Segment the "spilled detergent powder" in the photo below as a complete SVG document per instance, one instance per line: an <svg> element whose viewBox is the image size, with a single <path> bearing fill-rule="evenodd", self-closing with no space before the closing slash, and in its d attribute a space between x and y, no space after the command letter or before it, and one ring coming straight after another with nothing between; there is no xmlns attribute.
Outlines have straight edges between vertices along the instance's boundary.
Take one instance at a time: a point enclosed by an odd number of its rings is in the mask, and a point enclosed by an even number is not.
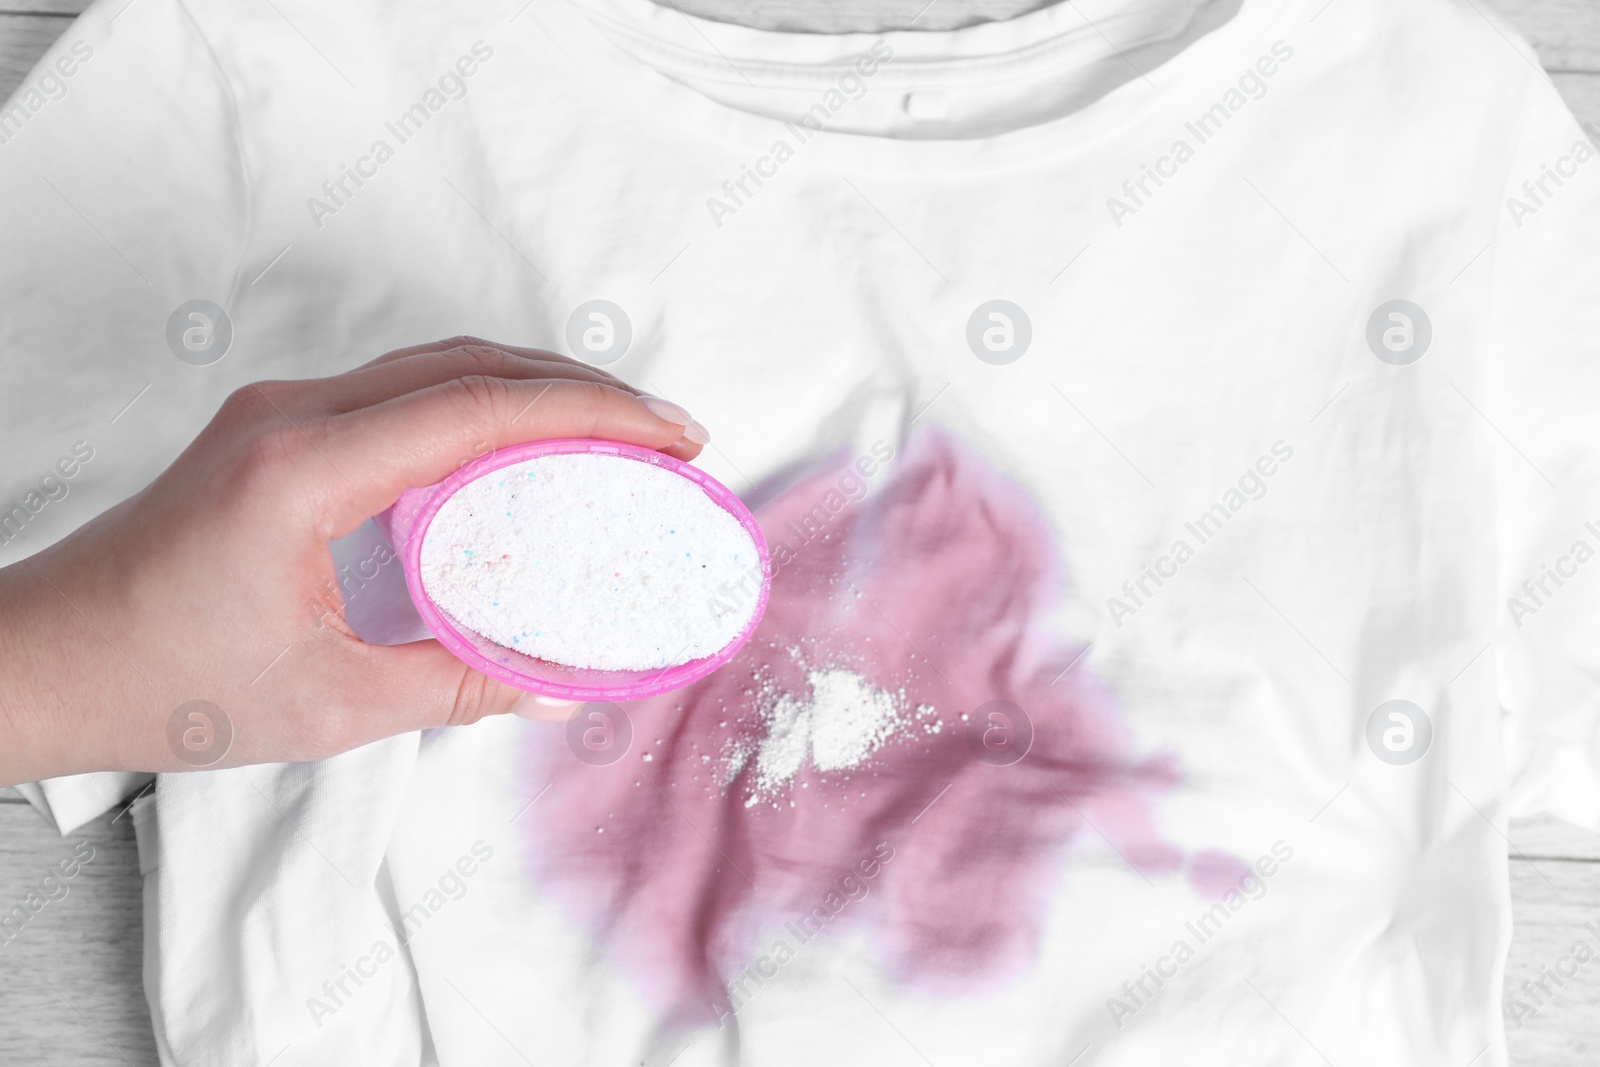
<svg viewBox="0 0 1600 1067"><path fill-rule="evenodd" d="M731 784L746 768L750 770L746 808L764 802L776 803L788 790L796 774L808 763L822 773L847 771L863 764L884 745L919 723L924 733L939 731L935 708L925 705L908 712L903 695L873 687L862 675L844 668L809 669L807 673L810 695L803 697L768 687L760 695L761 735L736 741L725 754L724 782Z"/></svg>
<svg viewBox="0 0 1600 1067"><path fill-rule="evenodd" d="M462 487L442 505L428 526L421 549L420 572L427 597L460 625L497 644L543 660L580 668L611 670L648 670L669 667L716 654L737 639L757 610L757 597L720 598L717 591L739 586L760 563L758 550L745 527L690 480L650 463L614 455L581 453L540 456L499 469Z"/></svg>

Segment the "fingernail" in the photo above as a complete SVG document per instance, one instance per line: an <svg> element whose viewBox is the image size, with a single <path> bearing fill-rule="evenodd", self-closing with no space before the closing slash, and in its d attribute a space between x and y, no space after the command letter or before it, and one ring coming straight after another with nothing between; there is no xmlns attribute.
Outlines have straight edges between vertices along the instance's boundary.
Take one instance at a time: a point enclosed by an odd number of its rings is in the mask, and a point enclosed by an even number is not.
<svg viewBox="0 0 1600 1067"><path fill-rule="evenodd" d="M567 713L580 702L545 696L528 694L520 698L512 709L513 713L521 717L538 721L558 721L566 717Z"/></svg>
<svg viewBox="0 0 1600 1067"><path fill-rule="evenodd" d="M678 405L664 399L649 395L642 395L638 398L651 412L664 420L683 426L689 426L695 422L687 411Z"/></svg>
<svg viewBox="0 0 1600 1067"><path fill-rule="evenodd" d="M710 441L710 435L706 428L696 420L690 419L684 431L683 438L697 445L707 445Z"/></svg>

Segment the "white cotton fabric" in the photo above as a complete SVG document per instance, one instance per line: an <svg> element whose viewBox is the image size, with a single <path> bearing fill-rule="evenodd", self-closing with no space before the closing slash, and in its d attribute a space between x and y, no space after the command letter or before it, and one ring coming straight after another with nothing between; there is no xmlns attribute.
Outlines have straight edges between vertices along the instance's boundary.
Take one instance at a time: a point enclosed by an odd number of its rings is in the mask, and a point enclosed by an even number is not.
<svg viewBox="0 0 1600 1067"><path fill-rule="evenodd" d="M84 774L65 776L20 786L28 800L56 825L61 834L68 834L116 804L150 786L155 780L153 773L93 772Z"/></svg>
<svg viewBox="0 0 1600 1067"><path fill-rule="evenodd" d="M194 436L229 391L251 380L331 374L405 344L465 333L568 352L572 310L600 298L627 309L632 345L611 370L690 409L716 436L699 464L737 491L804 462L931 424L958 434L1036 498L1056 533L1074 593L1053 623L1118 698L1140 751L1172 753L1187 776L1159 805L1165 834L1251 859L1282 839L1296 855L1227 941L1120 1027L1106 1007L1196 909L1181 881L1146 883L1093 841L1073 853L1051 903L1037 969L991 997L930 998L896 987L848 937L820 948L765 995L733 1046L724 1030L669 1031L526 874L518 821L539 817L515 753L532 724L510 719L387 741L325 762L162 777L147 906L148 991L164 1064L857 1063L1136 1064L1505 1063L1500 981L1510 930L1504 822L1542 811L1600 830L1600 569L1573 554L1599 516L1600 161L1526 45L1485 6L1452 0L1247 0L1233 7L1101 0L951 32L812 35L749 31L629 0L494 5L116 2L83 15L13 98L26 112L0 143L0 427L7 501L19 500L80 440L95 449L63 498L46 500L0 550L0 563L21 559L143 486ZM477 845L476 875L345 1007L318 1019L306 1004ZM1279 441L1294 456L1172 583L1135 605L1123 588ZM1367 717L1389 699L1413 700L1433 717L1433 750L1411 767L1385 765L1367 748ZM167 349L168 315L195 298L226 306L235 334L226 359L196 368ZM1365 336L1374 309L1400 298L1426 309L1431 349L1409 367L1379 360ZM968 316L994 298L1026 309L1032 347L1002 368L968 348ZM874 47L893 56L804 144L792 123ZM475 70L403 145L385 127L466 56ZM398 640L416 620L377 612L368 634ZM1187 126L1219 104L1228 114L1203 142ZM726 190L756 166L773 175L736 198ZM72 77L42 79L67 54L79 55ZM769 158L779 137L799 145L780 165ZM829 976L849 973L874 1010Z"/></svg>

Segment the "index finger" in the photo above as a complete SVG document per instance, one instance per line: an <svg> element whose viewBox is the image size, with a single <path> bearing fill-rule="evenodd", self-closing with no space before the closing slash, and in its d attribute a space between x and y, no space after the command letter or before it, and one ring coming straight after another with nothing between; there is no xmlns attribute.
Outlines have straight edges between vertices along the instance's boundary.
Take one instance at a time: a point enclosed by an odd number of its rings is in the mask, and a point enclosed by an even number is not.
<svg viewBox="0 0 1600 1067"><path fill-rule="evenodd" d="M330 539L343 536L368 517L389 508L405 489L431 485L487 451L535 440L570 437L611 439L658 450L688 460L700 450L683 436L684 426L659 416L634 395L601 383L565 379L523 380L470 375L306 425L307 438L324 464L312 460L312 470L327 467L313 482Z"/></svg>
<svg viewBox="0 0 1600 1067"><path fill-rule="evenodd" d="M479 346L493 348L529 359L547 362L558 362L601 376L615 386L636 393L637 389L606 371L565 355L541 349L522 347L466 335L460 335L455 337L399 349L380 356L352 370L358 371L382 365L412 356L439 353L462 347Z"/></svg>

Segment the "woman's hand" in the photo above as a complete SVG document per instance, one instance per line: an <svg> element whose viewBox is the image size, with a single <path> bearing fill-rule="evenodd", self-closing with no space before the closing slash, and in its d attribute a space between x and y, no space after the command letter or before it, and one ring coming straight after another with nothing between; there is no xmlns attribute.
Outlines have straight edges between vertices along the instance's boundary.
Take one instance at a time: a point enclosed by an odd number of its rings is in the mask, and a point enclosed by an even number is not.
<svg viewBox="0 0 1600 1067"><path fill-rule="evenodd" d="M147 488L33 557L0 571L0 784L93 770L182 770L203 762L169 739L169 725L186 703L208 719L181 717L175 735L232 729L230 747L216 766L322 758L403 731L467 723L504 711L538 712L535 698L474 672L432 640L391 647L366 645L345 625L328 543L392 504L402 490L432 484L489 449L550 437L608 437L692 459L707 439L704 429L673 404L639 395L609 375L555 354L458 338L389 354L347 373L324 379L257 383L235 392L194 442ZM212 724L211 704L226 718Z"/></svg>

